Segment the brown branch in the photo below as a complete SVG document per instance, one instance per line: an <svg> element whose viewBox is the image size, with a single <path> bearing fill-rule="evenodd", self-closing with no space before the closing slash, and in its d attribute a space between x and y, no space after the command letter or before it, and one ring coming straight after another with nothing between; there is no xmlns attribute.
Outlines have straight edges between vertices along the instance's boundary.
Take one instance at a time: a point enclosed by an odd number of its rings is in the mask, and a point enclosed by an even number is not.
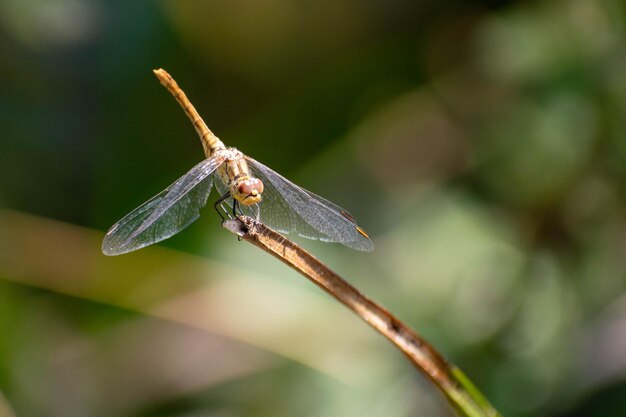
<svg viewBox="0 0 626 417"><path fill-rule="evenodd" d="M451 404L460 414L470 417L493 417L499 415L460 370L446 361L434 348L386 310L366 297L313 256L290 240L251 218L245 216L238 219L223 222L224 227L279 259L305 276L349 308L388 339L421 371L444 393ZM212 146L211 142L217 139L203 121L191 103L172 77L164 69L158 69L153 71L160 81L178 101L201 137L205 152L209 157Z"/></svg>
<svg viewBox="0 0 626 417"><path fill-rule="evenodd" d="M444 394L456 410L466 416L499 416L497 412L463 374L460 370L446 361L433 347L385 309L369 299L312 255L290 240L250 217L244 216L223 222L223 227L275 257L302 274L353 311L365 321L393 343L409 360L415 367L426 375Z"/></svg>

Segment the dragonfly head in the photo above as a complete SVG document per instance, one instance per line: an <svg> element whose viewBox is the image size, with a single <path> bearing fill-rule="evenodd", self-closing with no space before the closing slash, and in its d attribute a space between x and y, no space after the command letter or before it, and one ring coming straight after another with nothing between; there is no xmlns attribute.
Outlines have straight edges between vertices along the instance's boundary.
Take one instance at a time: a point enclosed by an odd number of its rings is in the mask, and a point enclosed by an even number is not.
<svg viewBox="0 0 626 417"><path fill-rule="evenodd" d="M232 185L230 191L233 198L245 205L251 205L261 201L261 195L264 189L262 181L256 178L248 178L244 178Z"/></svg>

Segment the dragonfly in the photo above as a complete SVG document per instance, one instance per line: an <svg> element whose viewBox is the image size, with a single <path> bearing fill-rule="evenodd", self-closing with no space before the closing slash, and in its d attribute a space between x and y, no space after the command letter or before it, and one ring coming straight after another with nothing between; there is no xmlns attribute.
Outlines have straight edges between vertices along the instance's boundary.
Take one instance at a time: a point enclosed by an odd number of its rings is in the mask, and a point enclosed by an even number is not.
<svg viewBox="0 0 626 417"><path fill-rule="evenodd" d="M105 235L102 246L103 253L110 256L128 253L169 238L187 227L200 216L200 211L206 204L213 186L220 195L214 206L224 221L219 206L229 218L231 214L223 207L224 203L231 208L233 217L243 215L252 217L277 231L285 233L293 232L303 237L328 242L336 242L360 251L372 251L374 246L368 235L348 212L335 204L293 183L268 167L234 148L226 146L207 126L176 81L164 69L155 69L154 73L162 84L177 100L192 123L201 140L206 158L164 190L128 214L112 226Z"/></svg>

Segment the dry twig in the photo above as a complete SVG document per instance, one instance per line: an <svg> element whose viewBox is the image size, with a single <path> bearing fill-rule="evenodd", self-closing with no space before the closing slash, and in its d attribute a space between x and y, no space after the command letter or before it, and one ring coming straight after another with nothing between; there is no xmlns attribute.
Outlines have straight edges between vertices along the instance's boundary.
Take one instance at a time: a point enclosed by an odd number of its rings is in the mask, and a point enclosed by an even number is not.
<svg viewBox="0 0 626 417"><path fill-rule="evenodd" d="M360 292L312 255L290 240L250 217L243 216L238 219L228 220L222 223L225 228L280 260L306 277L349 308L389 340L408 358L410 362L427 376L445 395L454 408L462 415L474 417L499 416L497 412L459 369L445 360L434 348L403 323L386 310L360 293Z"/></svg>
<svg viewBox="0 0 626 417"><path fill-rule="evenodd" d="M222 226L277 258L305 276L349 308L398 347L418 369L424 373L445 395L454 408L462 415L469 417L493 417L500 416L497 412L459 369L445 360L434 348L386 310L366 297L313 256L290 240L251 218L243 216L238 219L224 221ZM153 71L161 83L174 96L190 119L202 141L208 157L207 137L214 136L173 78L163 68Z"/></svg>

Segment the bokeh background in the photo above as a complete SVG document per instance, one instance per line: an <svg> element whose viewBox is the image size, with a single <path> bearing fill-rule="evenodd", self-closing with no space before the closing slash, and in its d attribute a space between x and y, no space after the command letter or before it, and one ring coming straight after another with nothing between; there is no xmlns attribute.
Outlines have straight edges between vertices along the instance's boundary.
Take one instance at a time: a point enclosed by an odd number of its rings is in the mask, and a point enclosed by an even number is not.
<svg viewBox="0 0 626 417"><path fill-rule="evenodd" d="M624 416L626 410L626 6L620 0L489 1L434 0L206 1L0 0L0 416L220 416L453 416L444 399L384 339L306 280L221 228L211 206L190 228L164 243L113 259L99 253L103 232L121 217L175 180L204 157L197 136L176 102L154 78L151 69L163 66L175 77L218 136L305 187L349 209L371 235L377 249L371 254L295 238L348 280L409 324L464 370L501 412L508 416Z"/></svg>

